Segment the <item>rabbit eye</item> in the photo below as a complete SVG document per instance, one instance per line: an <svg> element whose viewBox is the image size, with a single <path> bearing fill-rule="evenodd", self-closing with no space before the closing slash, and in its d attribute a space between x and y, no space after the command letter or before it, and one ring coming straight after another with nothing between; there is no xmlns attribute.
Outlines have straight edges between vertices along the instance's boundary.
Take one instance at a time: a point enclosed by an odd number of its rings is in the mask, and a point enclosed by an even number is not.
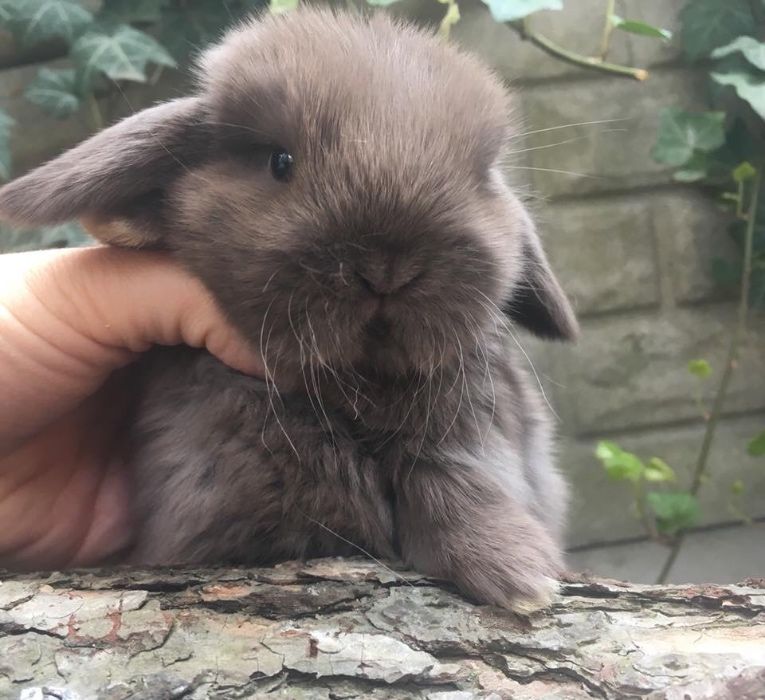
<svg viewBox="0 0 765 700"><path fill-rule="evenodd" d="M292 155L283 148L277 148L272 151L269 162L269 167L274 178L279 181L285 182L290 178L292 171L294 160Z"/></svg>

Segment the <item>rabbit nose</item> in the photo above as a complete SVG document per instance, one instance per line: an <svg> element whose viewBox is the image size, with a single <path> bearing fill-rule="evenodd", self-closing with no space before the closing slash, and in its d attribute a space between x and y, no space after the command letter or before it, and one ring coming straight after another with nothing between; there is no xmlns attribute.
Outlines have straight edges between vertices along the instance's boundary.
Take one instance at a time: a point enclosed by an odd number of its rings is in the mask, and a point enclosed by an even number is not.
<svg viewBox="0 0 765 700"><path fill-rule="evenodd" d="M377 268L371 268L357 271L357 275L363 288L372 294L380 296L387 296L399 291L414 281L421 274L417 269L389 266Z"/></svg>

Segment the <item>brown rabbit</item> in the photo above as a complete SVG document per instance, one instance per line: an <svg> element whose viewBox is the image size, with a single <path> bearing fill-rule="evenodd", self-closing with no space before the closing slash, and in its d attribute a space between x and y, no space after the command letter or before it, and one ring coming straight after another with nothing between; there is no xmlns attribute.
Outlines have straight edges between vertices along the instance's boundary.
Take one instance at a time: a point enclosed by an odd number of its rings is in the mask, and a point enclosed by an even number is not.
<svg viewBox="0 0 765 700"><path fill-rule="evenodd" d="M377 13L370 18L313 9L249 21L202 57L198 93L136 114L1 190L0 217L34 225L86 217L107 244L165 249L205 283L229 318L262 353L268 370L267 382L240 375L204 352L178 348L153 350L141 360L142 391L129 434L130 462L134 471L136 536L128 561L147 564L262 563L289 558L357 553L358 547L383 557L399 556L423 573L451 580L479 601L513 607L547 600L561 565L560 538L566 489L551 460L551 430L538 393L512 351L514 324L551 339L568 339L576 335L576 320L548 265L529 215L498 173L512 129L512 104L500 81L475 59L433 36Z"/></svg>

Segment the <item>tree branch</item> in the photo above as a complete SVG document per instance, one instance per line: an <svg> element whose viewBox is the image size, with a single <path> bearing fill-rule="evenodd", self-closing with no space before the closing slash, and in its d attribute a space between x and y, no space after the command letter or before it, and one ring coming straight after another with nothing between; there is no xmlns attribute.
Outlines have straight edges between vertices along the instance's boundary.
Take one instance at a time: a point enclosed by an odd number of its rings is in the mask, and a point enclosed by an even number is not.
<svg viewBox="0 0 765 700"><path fill-rule="evenodd" d="M519 700L546 697L622 699L627 697L676 698L755 698L765 685L765 592L756 586L647 586L570 576L551 609L526 617L469 602L425 577L405 571L392 572L370 561L326 559L259 569L137 571L120 569L50 575L0 575L0 697L95 699L214 698L357 699L485 700L511 697Z"/></svg>

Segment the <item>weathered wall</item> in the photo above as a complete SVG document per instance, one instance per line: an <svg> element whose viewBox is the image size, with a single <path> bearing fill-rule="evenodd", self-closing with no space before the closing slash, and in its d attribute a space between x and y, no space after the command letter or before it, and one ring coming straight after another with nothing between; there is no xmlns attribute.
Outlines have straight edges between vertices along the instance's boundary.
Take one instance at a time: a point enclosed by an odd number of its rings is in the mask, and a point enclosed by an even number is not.
<svg viewBox="0 0 765 700"><path fill-rule="evenodd" d="M623 485L608 482L592 456L596 440L606 436L645 456L661 455L685 477L695 458L703 428L695 396L697 382L684 371L688 360L704 356L719 372L734 306L715 286L709 270L712 256L732 254L722 214L694 188L674 185L670 172L650 159L661 106L704 107L704 82L680 62L676 49L646 38L616 35L611 59L651 69L650 79L645 84L586 71L558 62L520 40L509 28L493 23L480 0L461 1L463 18L454 31L455 38L480 53L517 88L528 132L596 121L606 122L532 134L519 142L512 178L529 186L551 258L582 319L583 335L577 347L553 347L530 340L525 342L562 421L561 459L574 485L572 546L604 544L641 535L639 524L629 513L629 497ZM745 441L765 426L765 322L759 316L733 381L730 399L711 462L714 480L702 490L704 525L731 521L727 496L731 480L741 478L748 487L742 505L751 516L765 516L765 468L744 454ZM0 108L8 109L19 121L15 153L19 173L89 133L85 118L61 123L46 117L23 99L22 87L36 72L35 56L18 57L6 39L0 40ZM603 0L569 0L565 12L536 14L533 26L569 48L592 53L598 44ZM683 0L631 0L618 3L618 14L673 28ZM129 104L119 96L109 108L116 117L160 95L178 92L165 84L129 92ZM660 559L660 552L647 563L643 579L650 580ZM765 573L765 562L752 563L752 575ZM48 60L55 52L54 46L41 55ZM721 575L710 567L708 578Z"/></svg>
<svg viewBox="0 0 765 700"><path fill-rule="evenodd" d="M550 347L530 341L538 372L562 420L561 459L574 485L572 546L604 544L642 535L640 524L630 515L630 497L623 484L610 482L592 457L596 440L607 437L646 457L662 456L687 480L697 454L704 428L696 399L698 382L684 370L688 361L703 356L720 372L734 315L734 303L715 284L710 271L712 258L734 254L721 211L695 188L673 184L670 172L651 160L660 107L705 108L704 79L682 64L677 49L645 38L614 34L612 60L651 69L649 81L641 83L581 70L555 60L520 40L510 29L493 24L477 0L463 6L464 21L455 28L456 37L478 50L519 88L528 131L601 120L617 121L531 135L518 150L571 140L563 145L518 153L526 170L515 171L545 200L537 208L549 254L582 319L582 337L577 347ZM752 322L752 331L738 367L710 463L712 480L702 491L703 525L732 521L727 499L731 482L739 477L747 486L742 505L751 516L765 516L765 469L745 453L746 442L765 426L765 321L762 314ZM568 1L566 11L539 13L532 26L567 47L587 53L595 52L600 35L595 19L606 4L601 0ZM643 572L630 568L631 576L651 581L664 555L662 548L628 546L618 553L573 558L615 573L640 555ZM674 29L684 0L631 0L619 3L618 14ZM752 548L742 544L754 538L762 555L762 531L742 530L725 538L726 547L736 547L736 536L752 575L765 573L765 557L752 558ZM725 578L712 555L705 566L676 571L676 577Z"/></svg>

